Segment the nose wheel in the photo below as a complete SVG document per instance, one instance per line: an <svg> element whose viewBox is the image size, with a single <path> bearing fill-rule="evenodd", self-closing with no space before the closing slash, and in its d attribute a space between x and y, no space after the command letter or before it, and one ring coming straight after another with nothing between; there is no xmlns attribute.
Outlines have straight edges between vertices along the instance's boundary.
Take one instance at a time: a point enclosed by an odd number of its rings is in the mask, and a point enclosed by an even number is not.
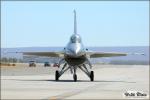
<svg viewBox="0 0 150 100"><path fill-rule="evenodd" d="M77 75L75 73L73 76L74 82L78 81L77 80Z"/></svg>

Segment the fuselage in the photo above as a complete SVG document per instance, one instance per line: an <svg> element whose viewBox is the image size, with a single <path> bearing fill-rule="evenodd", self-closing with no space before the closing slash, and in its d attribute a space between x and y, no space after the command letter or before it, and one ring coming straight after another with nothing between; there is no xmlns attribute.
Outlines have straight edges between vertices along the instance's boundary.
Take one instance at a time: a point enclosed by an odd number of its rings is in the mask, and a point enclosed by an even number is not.
<svg viewBox="0 0 150 100"><path fill-rule="evenodd" d="M84 63L86 60L86 52L82 43L82 42L81 38L79 34L73 34L70 38L70 40L65 49L65 56L64 54L65 58L64 56L66 62L70 65L73 66L77 66Z"/></svg>

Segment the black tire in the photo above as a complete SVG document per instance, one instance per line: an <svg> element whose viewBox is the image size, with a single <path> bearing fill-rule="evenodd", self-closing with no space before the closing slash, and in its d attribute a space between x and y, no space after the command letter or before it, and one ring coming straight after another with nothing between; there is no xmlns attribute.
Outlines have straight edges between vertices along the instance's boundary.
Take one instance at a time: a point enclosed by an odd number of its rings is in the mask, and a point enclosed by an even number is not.
<svg viewBox="0 0 150 100"><path fill-rule="evenodd" d="M75 73L73 76L74 82L78 81L77 80L77 75Z"/></svg>
<svg viewBox="0 0 150 100"><path fill-rule="evenodd" d="M58 81L59 79L59 73L58 69L55 73L55 80Z"/></svg>
<svg viewBox="0 0 150 100"><path fill-rule="evenodd" d="M94 81L94 71L91 71L90 76L90 80L93 81Z"/></svg>

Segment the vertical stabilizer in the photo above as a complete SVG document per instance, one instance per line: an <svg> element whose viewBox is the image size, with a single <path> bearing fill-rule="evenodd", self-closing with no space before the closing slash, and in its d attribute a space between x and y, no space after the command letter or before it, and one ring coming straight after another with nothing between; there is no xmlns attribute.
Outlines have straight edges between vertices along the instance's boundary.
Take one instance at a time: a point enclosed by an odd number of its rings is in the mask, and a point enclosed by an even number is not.
<svg viewBox="0 0 150 100"><path fill-rule="evenodd" d="M74 9L74 34L77 34L77 26L76 15L76 11Z"/></svg>

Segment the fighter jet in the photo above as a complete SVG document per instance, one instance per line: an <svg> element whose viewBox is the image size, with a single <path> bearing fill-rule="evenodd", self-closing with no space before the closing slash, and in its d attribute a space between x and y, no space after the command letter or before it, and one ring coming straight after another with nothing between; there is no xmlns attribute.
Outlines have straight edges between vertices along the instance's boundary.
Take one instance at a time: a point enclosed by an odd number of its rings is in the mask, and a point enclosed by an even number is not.
<svg viewBox="0 0 150 100"><path fill-rule="evenodd" d="M61 76L68 70L70 70L71 74L73 74L73 78L76 83L77 79L77 69L81 69L90 79L92 81L94 81L94 71L92 71L92 65L89 59L91 58L106 57L122 56L126 56L128 54L126 53L120 53L102 52L98 52L90 51L86 48L84 46L82 42L81 36L77 33L77 23L76 16L76 12L74 9L74 33L70 38L69 42L63 50L59 52L23 52L23 55L31 55L38 56L55 57L59 57L61 58L60 61L58 61L59 66L63 65L61 66L63 67L59 67L59 68L55 73L55 80L58 81Z"/></svg>

